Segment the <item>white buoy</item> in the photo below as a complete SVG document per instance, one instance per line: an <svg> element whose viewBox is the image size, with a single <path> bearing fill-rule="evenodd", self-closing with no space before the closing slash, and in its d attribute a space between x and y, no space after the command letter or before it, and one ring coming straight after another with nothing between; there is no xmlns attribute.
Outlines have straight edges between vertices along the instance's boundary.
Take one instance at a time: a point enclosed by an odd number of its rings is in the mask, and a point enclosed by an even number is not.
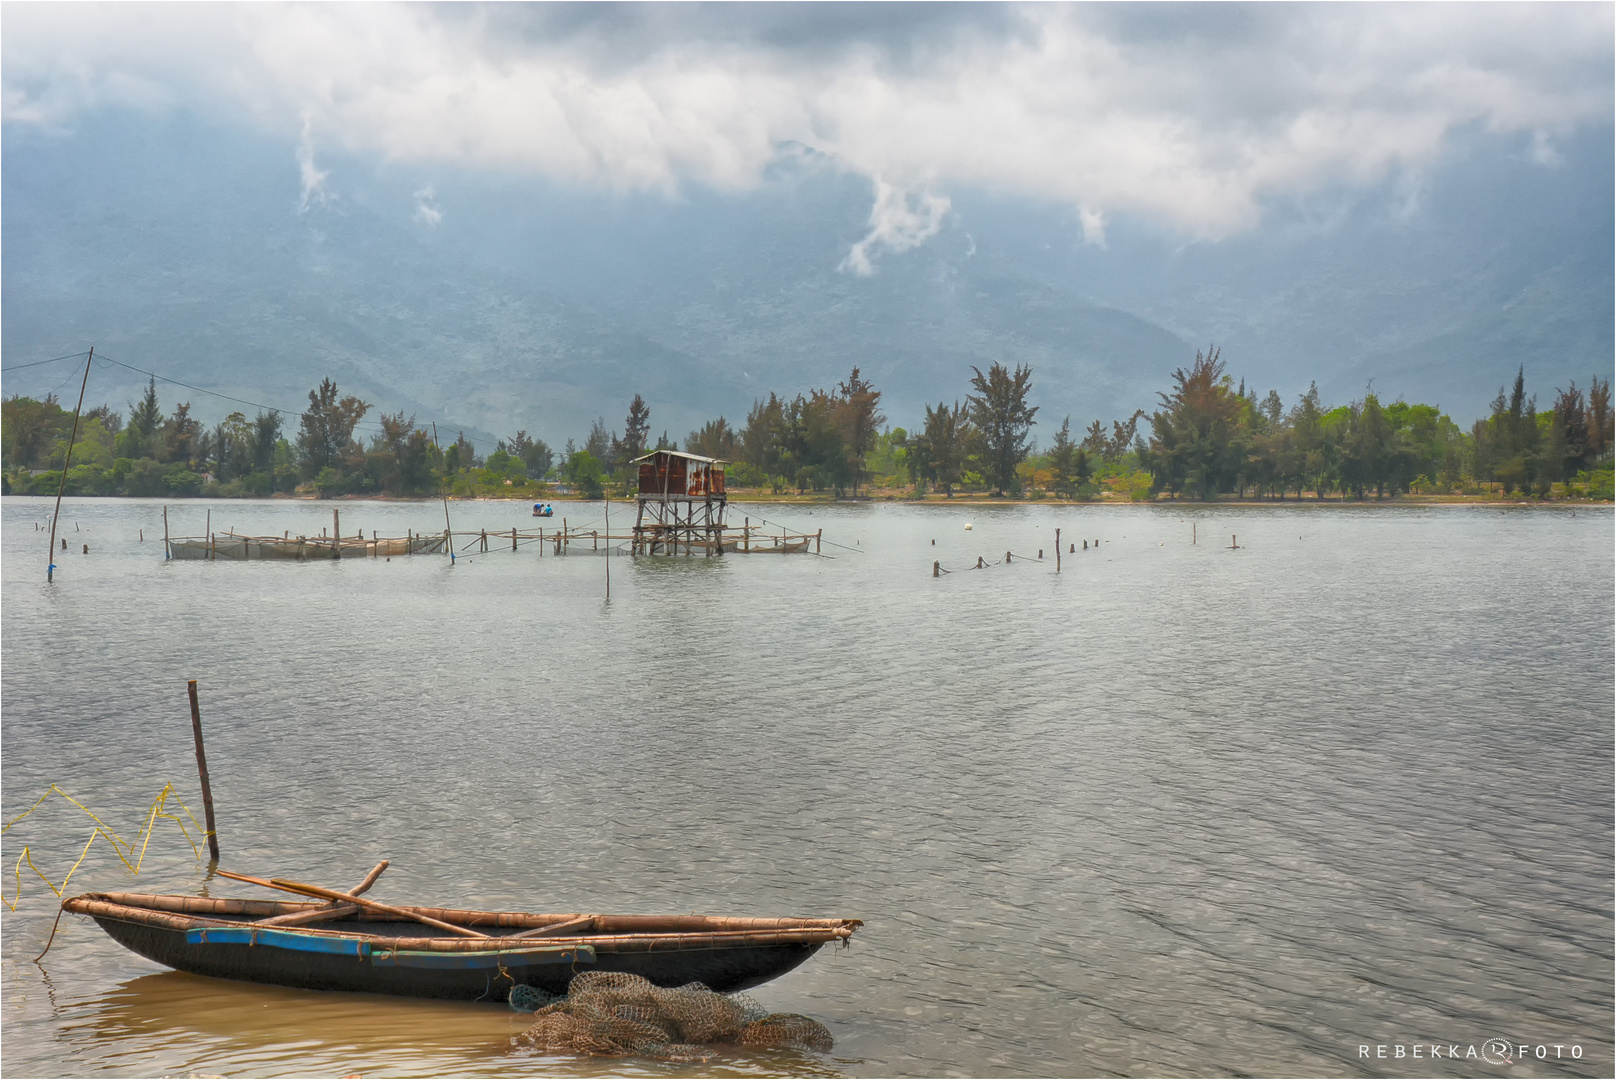
<svg viewBox="0 0 1616 1080"><path fill-rule="evenodd" d="M965 531L971 531L973 527L971 523L966 523L964 526Z"/></svg>

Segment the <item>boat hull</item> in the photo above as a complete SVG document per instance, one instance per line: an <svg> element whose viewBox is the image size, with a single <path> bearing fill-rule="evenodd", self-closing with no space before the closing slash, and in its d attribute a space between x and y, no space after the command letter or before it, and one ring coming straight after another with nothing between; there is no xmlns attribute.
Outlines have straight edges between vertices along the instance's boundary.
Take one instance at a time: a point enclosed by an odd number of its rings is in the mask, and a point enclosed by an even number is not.
<svg viewBox="0 0 1616 1080"><path fill-rule="evenodd" d="M630 972L667 988L697 981L720 993L745 990L791 971L817 952L823 943L736 944L722 947L624 951L565 940L490 942L491 949L473 952L396 949L357 937L307 935L242 927L176 929L93 914L96 922L119 944L159 964L197 975L315 990L359 992L451 1000L504 1002L513 985L524 984L562 995L574 974L590 970Z"/></svg>

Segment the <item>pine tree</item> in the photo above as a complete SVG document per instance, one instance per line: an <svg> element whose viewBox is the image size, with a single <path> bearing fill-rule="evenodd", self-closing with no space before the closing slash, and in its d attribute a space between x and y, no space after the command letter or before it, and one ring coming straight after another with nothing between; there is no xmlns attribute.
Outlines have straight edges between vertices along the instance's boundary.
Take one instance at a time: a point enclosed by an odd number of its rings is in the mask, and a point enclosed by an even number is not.
<svg viewBox="0 0 1616 1080"><path fill-rule="evenodd" d="M988 467L996 494L1018 490L1016 468L1027 456L1029 435L1038 408L1027 404L1031 383L1031 367L1018 365L1013 372L994 362L986 375L974 366L971 384L976 393L967 398L971 420L983 439Z"/></svg>

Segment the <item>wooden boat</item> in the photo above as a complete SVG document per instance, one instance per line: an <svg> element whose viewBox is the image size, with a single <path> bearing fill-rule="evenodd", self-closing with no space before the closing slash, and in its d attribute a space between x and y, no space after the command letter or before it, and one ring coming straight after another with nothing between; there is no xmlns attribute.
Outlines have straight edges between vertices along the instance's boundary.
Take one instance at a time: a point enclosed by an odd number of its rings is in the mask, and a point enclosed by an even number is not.
<svg viewBox="0 0 1616 1080"><path fill-rule="evenodd" d="M753 537L748 543L740 539L725 539L720 542L725 553L769 553L792 554L808 552L812 537L796 538L784 541L777 537Z"/></svg>
<svg viewBox="0 0 1616 1080"><path fill-rule="evenodd" d="M326 892L332 902L253 900L114 892L85 894L64 901L63 910L90 916L118 943L159 964L200 975L310 989L377 993L430 998L505 1002L513 985L524 984L560 994L575 973L592 970L631 972L667 988L697 981L720 993L743 990L790 972L829 942L846 940L863 924L857 919L747 918L519 913L417 907L388 909L348 894Z"/></svg>

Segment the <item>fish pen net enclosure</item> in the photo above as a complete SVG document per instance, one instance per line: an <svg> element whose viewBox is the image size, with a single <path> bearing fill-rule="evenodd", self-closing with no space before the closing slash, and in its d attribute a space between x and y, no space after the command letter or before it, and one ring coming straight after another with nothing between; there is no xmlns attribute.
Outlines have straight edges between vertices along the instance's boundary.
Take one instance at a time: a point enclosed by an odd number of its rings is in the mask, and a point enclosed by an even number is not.
<svg viewBox="0 0 1616 1080"><path fill-rule="evenodd" d="M834 1041L827 1027L803 1015L769 1013L747 994L719 994L696 982L667 990L642 977L624 972L585 972L571 979L566 997L556 998L527 985L513 988L510 1000L514 1009L537 1008L534 1023L513 1041L540 1052L584 1055L635 1056L673 1060L702 1060L716 1046L769 1047L828 1052Z"/></svg>
<svg viewBox="0 0 1616 1080"><path fill-rule="evenodd" d="M371 558L444 553L448 542L446 535L414 535L398 538L265 537L257 537L230 534L221 536L171 538L168 542L170 558L178 560L225 560L248 561L275 560L330 560L336 558Z"/></svg>

